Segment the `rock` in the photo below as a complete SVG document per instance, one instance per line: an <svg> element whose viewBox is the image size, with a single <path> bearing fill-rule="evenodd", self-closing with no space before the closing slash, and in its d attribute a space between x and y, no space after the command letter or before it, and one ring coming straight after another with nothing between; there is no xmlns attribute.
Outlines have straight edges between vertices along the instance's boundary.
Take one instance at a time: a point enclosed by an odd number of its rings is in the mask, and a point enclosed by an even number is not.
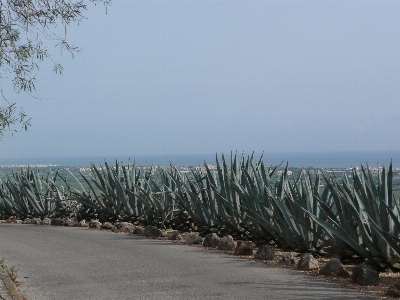
<svg viewBox="0 0 400 300"><path fill-rule="evenodd" d="M254 257L254 259L267 260L273 260L275 257L275 247L274 247L270 245L262 245L257 251Z"/></svg>
<svg viewBox="0 0 400 300"><path fill-rule="evenodd" d="M311 253L304 253L301 257L297 265L297 269L300 270L307 271L319 269L319 265L317 260L315 259Z"/></svg>
<svg viewBox="0 0 400 300"><path fill-rule="evenodd" d="M237 241L237 245L235 249L235 255L244 255L246 256L253 255L253 245L252 241Z"/></svg>
<svg viewBox="0 0 400 300"><path fill-rule="evenodd" d="M176 235L175 240L182 241L183 241L183 238L181 234L177 234L179 235Z"/></svg>
<svg viewBox="0 0 400 300"><path fill-rule="evenodd" d="M19 219L15 219L11 217L11 218L6 219L8 220L3 220L2 224L3 223L9 223L20 224L24 224L24 222L23 221Z"/></svg>
<svg viewBox="0 0 400 300"><path fill-rule="evenodd" d="M348 272L340 261L340 260L336 258L333 258L328 262L320 269L319 274L327 276L336 276L345 278L349 278L350 276L349 272Z"/></svg>
<svg viewBox="0 0 400 300"><path fill-rule="evenodd" d="M40 218L33 218L32 220L32 224L39 225L40 225L42 221L41 220Z"/></svg>
<svg viewBox="0 0 400 300"><path fill-rule="evenodd" d="M237 243L234 241L232 236L230 235L229 235L221 238L220 242L218 245L218 250L229 251L233 251L236 249Z"/></svg>
<svg viewBox="0 0 400 300"><path fill-rule="evenodd" d="M133 234L143 235L144 233L144 228L140 226L135 226L134 231L133 229Z"/></svg>
<svg viewBox="0 0 400 300"><path fill-rule="evenodd" d="M80 224L76 221L72 219L67 219L65 222L65 226L71 227L75 227L76 226Z"/></svg>
<svg viewBox="0 0 400 300"><path fill-rule="evenodd" d="M56 226L62 226L66 223L61 219L59 218L55 218L51 220L51 225Z"/></svg>
<svg viewBox="0 0 400 300"><path fill-rule="evenodd" d="M113 228L110 229L115 232L120 232L130 234L134 233L135 227L136 226L131 223L127 222L117 222ZM108 223L110 222L105 222ZM112 225L111 222L110 224Z"/></svg>
<svg viewBox="0 0 400 300"><path fill-rule="evenodd" d="M33 220L29 218L27 218L24 220L24 224L32 224Z"/></svg>
<svg viewBox="0 0 400 300"><path fill-rule="evenodd" d="M396 282L392 284L389 288L386 293L388 296L395 297L400 297L400 281L396 281Z"/></svg>
<svg viewBox="0 0 400 300"><path fill-rule="evenodd" d="M184 236L184 241L185 239L186 244L190 245L195 244L202 244L203 242L203 238L196 233L189 233L188 235Z"/></svg>
<svg viewBox="0 0 400 300"><path fill-rule="evenodd" d="M89 226L90 228L99 229L101 228L101 224L100 221L96 220L93 220L93 219L89 222Z"/></svg>
<svg viewBox="0 0 400 300"><path fill-rule="evenodd" d="M176 240L176 236L180 235L180 232L178 231L171 231L173 232L168 232L167 235L167 239L170 240Z"/></svg>
<svg viewBox="0 0 400 300"><path fill-rule="evenodd" d="M207 247L214 248L218 247L218 245L221 240L216 233L211 233L207 235L206 235L203 242L203 247Z"/></svg>
<svg viewBox="0 0 400 300"><path fill-rule="evenodd" d="M104 222L100 227L101 229L108 230L112 230L115 226L110 222Z"/></svg>
<svg viewBox="0 0 400 300"><path fill-rule="evenodd" d="M52 221L50 218L45 218L41 221L41 225L51 225Z"/></svg>
<svg viewBox="0 0 400 300"><path fill-rule="evenodd" d="M378 272L374 270L369 266L363 263L359 264L352 268L352 273L351 277L352 281L363 286L372 285L378 285L380 280Z"/></svg>
<svg viewBox="0 0 400 300"><path fill-rule="evenodd" d="M83 220L79 222L79 227L85 227L85 228L89 227L89 224L85 221L87 220Z"/></svg>
<svg viewBox="0 0 400 300"><path fill-rule="evenodd" d="M15 219L12 217L8 218L7 220L3 220L5 224L6 223L10 223L19 224L23 224L23 221L19 219Z"/></svg>
<svg viewBox="0 0 400 300"><path fill-rule="evenodd" d="M155 226L148 225L145 229L143 233L145 236L150 237L160 237L162 235L162 231L158 228Z"/></svg>
<svg viewBox="0 0 400 300"><path fill-rule="evenodd" d="M282 256L281 263L286 264L296 264L296 259L293 253L294 252L287 252L289 253L284 253Z"/></svg>
<svg viewBox="0 0 400 300"><path fill-rule="evenodd" d="M19 219L14 219L14 217L11 217L6 220L3 220L2 224L3 223L10 223L19 224L23 224L23 221Z"/></svg>

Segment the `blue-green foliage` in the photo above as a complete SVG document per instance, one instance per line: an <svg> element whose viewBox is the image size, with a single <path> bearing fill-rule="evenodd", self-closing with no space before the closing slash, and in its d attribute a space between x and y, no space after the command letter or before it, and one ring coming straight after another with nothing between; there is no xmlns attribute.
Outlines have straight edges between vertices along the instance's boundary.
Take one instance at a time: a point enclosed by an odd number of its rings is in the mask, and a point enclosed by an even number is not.
<svg viewBox="0 0 400 300"><path fill-rule="evenodd" d="M17 217L21 218L28 217L37 216L41 217L59 214L68 214L74 208L74 204L66 199L64 191L55 185L57 173L52 175L50 172L45 175L41 174L38 170L35 171L28 168L19 172L14 172L1 182L0 191L0 214L4 217Z"/></svg>

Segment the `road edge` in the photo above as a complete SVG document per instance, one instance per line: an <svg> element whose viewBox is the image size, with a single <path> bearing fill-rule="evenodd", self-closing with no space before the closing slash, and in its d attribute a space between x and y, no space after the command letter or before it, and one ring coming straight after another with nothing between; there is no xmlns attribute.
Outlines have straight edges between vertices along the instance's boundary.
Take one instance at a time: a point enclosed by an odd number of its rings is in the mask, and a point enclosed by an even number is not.
<svg viewBox="0 0 400 300"><path fill-rule="evenodd" d="M16 286L9 276L2 267L1 269L0 267L0 299L5 300L23 300L23 298L20 294Z"/></svg>

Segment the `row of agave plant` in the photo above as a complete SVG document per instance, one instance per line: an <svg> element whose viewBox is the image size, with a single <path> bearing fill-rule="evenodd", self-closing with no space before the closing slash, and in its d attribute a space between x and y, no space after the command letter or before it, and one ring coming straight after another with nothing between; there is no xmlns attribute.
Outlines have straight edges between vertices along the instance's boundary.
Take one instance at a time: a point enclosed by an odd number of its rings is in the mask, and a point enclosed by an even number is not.
<svg viewBox="0 0 400 300"><path fill-rule="evenodd" d="M6 180L1 180L0 185L0 217L14 217L21 218L30 217L63 216L70 215L76 207L78 203L67 198L63 187L59 188L56 184L57 174L53 175L49 173L44 175L37 170L28 169L17 172L13 172L7 176Z"/></svg>
<svg viewBox="0 0 400 300"><path fill-rule="evenodd" d="M29 170L14 173L1 183L0 194L0 214L5 217L54 216L97 217L104 220L127 220L144 224L154 224L174 226L194 222L193 228L202 233L215 232L248 238L260 243L274 242L282 248L303 252L334 253L348 259L360 259L381 268L400 269L400 209L398 199L394 198L392 188L393 174L392 163L387 171L383 168L378 176L374 176L368 167L352 171L352 183L345 175L341 180L334 175L328 177L323 173L313 175L302 172L295 179L289 176L288 165L278 177L279 165L273 168L265 166L262 158L256 163L252 155L245 159L232 153L229 166L223 154L221 161L216 156L216 169L211 170L205 163L205 171L193 169L188 173L182 173L171 163L170 168L160 168L155 175L150 171L143 173L134 165L123 166L118 163L113 167L106 163L98 168L92 164L90 178L80 174L84 183L77 188L59 174L45 175ZM65 190L55 183L58 178L66 186ZM321 180L326 183L322 187Z"/></svg>

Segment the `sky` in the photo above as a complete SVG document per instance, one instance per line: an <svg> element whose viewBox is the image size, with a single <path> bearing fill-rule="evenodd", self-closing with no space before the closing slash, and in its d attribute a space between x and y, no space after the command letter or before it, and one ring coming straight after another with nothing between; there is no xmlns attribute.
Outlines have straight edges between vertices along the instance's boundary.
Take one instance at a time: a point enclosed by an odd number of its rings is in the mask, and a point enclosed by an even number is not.
<svg viewBox="0 0 400 300"><path fill-rule="evenodd" d="M31 157L56 157L118 155L193 154L237 151L278 152L362 151L400 150L400 34L400 1L242 1L122 1L114 0L106 13L104 7L90 5L84 23L68 27L68 40L83 50L72 58L67 52L60 53L52 41L45 41L55 60L64 66L62 76L53 73L51 61L42 63L34 99L25 93L15 94L9 82L2 81L3 89L10 101L15 102L32 118L28 131L5 135L0 144L0 158Z"/></svg>

